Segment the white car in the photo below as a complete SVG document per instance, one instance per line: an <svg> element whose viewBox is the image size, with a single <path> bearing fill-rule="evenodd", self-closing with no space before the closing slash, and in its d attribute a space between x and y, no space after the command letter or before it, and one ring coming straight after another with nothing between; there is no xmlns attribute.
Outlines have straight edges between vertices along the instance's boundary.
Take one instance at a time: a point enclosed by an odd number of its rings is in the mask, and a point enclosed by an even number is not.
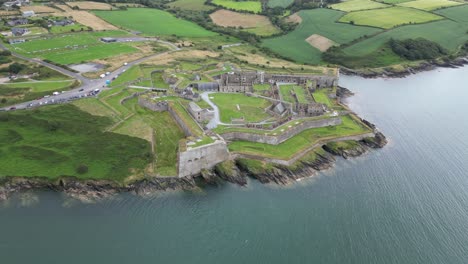
<svg viewBox="0 0 468 264"><path fill-rule="evenodd" d="M129 64L126 62L125 61L124 66L127 66Z"/></svg>

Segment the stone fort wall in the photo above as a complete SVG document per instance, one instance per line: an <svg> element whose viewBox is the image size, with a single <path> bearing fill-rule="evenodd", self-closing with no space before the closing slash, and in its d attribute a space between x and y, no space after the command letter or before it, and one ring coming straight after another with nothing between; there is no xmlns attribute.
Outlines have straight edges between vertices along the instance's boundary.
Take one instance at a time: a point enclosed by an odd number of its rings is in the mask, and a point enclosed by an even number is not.
<svg viewBox="0 0 468 264"><path fill-rule="evenodd" d="M273 145L277 145L307 129L323 127L330 126L336 126L342 124L342 119L339 117L334 117L332 118L316 120L311 120L305 121L284 131L282 134L275 136L271 136L267 135L250 133L240 132L231 132L225 133L221 135L224 139L229 141L240 140L262 143Z"/></svg>
<svg viewBox="0 0 468 264"><path fill-rule="evenodd" d="M178 176L183 177L194 176L200 174L203 169L210 169L217 164L230 159L230 154L229 154L227 146L225 142L221 140L218 140L213 143L198 147L194 148L190 148L186 151L178 153Z"/></svg>

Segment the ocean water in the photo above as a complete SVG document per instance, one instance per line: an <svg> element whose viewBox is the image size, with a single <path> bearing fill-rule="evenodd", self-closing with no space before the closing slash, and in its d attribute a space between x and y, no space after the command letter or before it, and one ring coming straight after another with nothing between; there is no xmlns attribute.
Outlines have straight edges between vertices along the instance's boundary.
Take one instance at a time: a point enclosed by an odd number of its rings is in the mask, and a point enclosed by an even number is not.
<svg viewBox="0 0 468 264"><path fill-rule="evenodd" d="M348 100L348 105L361 116L376 124L389 139L389 143L384 149L372 151L362 157L349 160L339 159L334 168L289 186L262 185L252 179L246 188L228 184L192 193L167 193L144 198L123 194L111 200L96 204L80 204L54 192L39 192L15 196L12 200L0 205L0 263L204 263L383 263L410 263L433 264L468 263L468 67L458 69L440 69L415 75L402 79L366 79L342 76L340 83L357 94Z"/></svg>

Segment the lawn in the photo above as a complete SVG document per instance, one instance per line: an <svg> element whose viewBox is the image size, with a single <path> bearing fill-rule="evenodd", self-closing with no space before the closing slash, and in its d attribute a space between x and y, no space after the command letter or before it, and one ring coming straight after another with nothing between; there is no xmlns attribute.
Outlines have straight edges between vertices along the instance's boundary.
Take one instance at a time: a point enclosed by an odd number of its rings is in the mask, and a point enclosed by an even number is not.
<svg viewBox="0 0 468 264"><path fill-rule="evenodd" d="M443 17L434 14L412 8L398 7L389 8L352 12L345 15L339 19L339 22L352 24L357 25L361 25L370 26L387 29L407 24L416 24L439 20L443 19Z"/></svg>
<svg viewBox="0 0 468 264"><path fill-rule="evenodd" d="M257 92L265 91L270 90L271 85L269 84L254 84L253 87L254 91Z"/></svg>
<svg viewBox="0 0 468 264"><path fill-rule="evenodd" d="M72 105L61 105L59 106L49 106L34 110L26 110L7 113L0 113L0 162L0 177L11 176L18 176L31 177L40 176L52 179L60 177L75 176L81 179L106 179L121 182L131 175L140 173L150 162L150 144L144 140L114 133L103 132L104 128L113 122L109 118L93 116ZM76 170L80 166L87 168L87 172L80 173Z"/></svg>
<svg viewBox="0 0 468 264"><path fill-rule="evenodd" d="M229 9L243 11L247 11L255 13L260 13L262 10L261 2L259 1L243 1L223 0L213 0L212 3L216 5L224 7Z"/></svg>
<svg viewBox="0 0 468 264"><path fill-rule="evenodd" d="M128 69L123 73L118 76L115 80L111 82L110 86L113 87L124 84L128 82L133 81L144 76L138 65L135 65Z"/></svg>
<svg viewBox="0 0 468 264"><path fill-rule="evenodd" d="M58 26L53 26L49 29L51 33L56 34L58 34L72 32L86 31L88 28L89 27L78 24L72 24L74 25Z"/></svg>
<svg viewBox="0 0 468 264"><path fill-rule="evenodd" d="M333 9L334 9L346 12L374 9L381 8L389 7L389 5L370 0L350 0L336 4L329 6Z"/></svg>
<svg viewBox="0 0 468 264"><path fill-rule="evenodd" d="M456 50L468 40L468 34L465 33L468 31L468 18L466 15L468 12L468 6L464 5L465 6L454 7L441 10L436 12L451 19L418 25L410 25L396 28L360 42L344 49L345 53L354 56L364 56L376 51L392 38L397 39L419 38L420 37L436 42L445 48L452 52Z"/></svg>
<svg viewBox="0 0 468 264"><path fill-rule="evenodd" d="M464 4L462 3L453 1L445 0L415 0L417 1L412 1L399 4L399 6L401 6L419 9L423 10L430 11L442 8L450 7Z"/></svg>
<svg viewBox="0 0 468 264"><path fill-rule="evenodd" d="M207 30L192 22L177 18L173 15L167 12L158 9L142 8L131 8L125 11L95 11L94 13L108 22L117 26L141 32L148 35L175 35L185 37L207 37L216 35L216 33Z"/></svg>
<svg viewBox="0 0 468 264"><path fill-rule="evenodd" d="M236 152L272 158L277 158L286 160L291 158L299 152L307 149L317 143L321 139L327 139L351 135L355 135L370 132L367 128L364 127L349 116L342 117L343 124L336 126L309 129L304 131L278 145L272 145L260 143L244 141L235 141L229 144L229 150L232 152Z"/></svg>
<svg viewBox="0 0 468 264"><path fill-rule="evenodd" d="M344 15L344 12L327 9L314 9L312 10L303 10L298 13L303 21L295 30L283 36L267 39L263 41L263 46L269 48L275 52L298 62L318 64L321 63L321 52L317 49L311 46L306 40L310 35L317 34L323 36L337 43L341 44L349 42L365 35L371 35L380 31L379 29L368 27L363 27L334 22Z"/></svg>
<svg viewBox="0 0 468 264"><path fill-rule="evenodd" d="M293 0L269 0L268 3L268 7L272 8L277 7L281 7L285 8L292 4L295 1Z"/></svg>
<svg viewBox="0 0 468 264"><path fill-rule="evenodd" d="M296 103L296 101L292 94L292 92L296 94L299 103L308 103L308 101L306 98L306 92L303 87L296 85L291 85L293 84L289 85L280 85L280 93L283 100L288 102L295 103Z"/></svg>
<svg viewBox="0 0 468 264"><path fill-rule="evenodd" d="M264 109L270 105L270 102L262 98L250 97L243 94L231 94L218 93L209 95L213 97L212 101L217 105L220 111L220 117L222 122L227 123L231 123L231 118L244 118L246 122L259 122L270 117L265 111Z"/></svg>
<svg viewBox="0 0 468 264"><path fill-rule="evenodd" d="M211 6L205 5L205 0L178 0L173 2L169 3L169 6L173 8L179 8L183 10L202 11L208 11L213 9L215 7Z"/></svg>

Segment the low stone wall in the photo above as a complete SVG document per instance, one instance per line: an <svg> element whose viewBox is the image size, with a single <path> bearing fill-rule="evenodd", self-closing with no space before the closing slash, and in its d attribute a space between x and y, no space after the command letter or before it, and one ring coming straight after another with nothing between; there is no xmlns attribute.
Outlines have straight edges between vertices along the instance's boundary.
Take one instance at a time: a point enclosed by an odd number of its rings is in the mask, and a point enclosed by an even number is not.
<svg viewBox="0 0 468 264"><path fill-rule="evenodd" d="M238 158L243 158L264 161L268 163L273 163L282 165L287 166L291 166L300 159L315 148L320 147L330 142L335 142L351 140L359 141L369 137L374 137L375 133L372 132L363 134L360 135L348 136L337 138L327 139L321 140L315 144L304 150L294 155L291 159L287 160L269 158L261 156L248 154L238 153L231 154L231 158L235 159Z"/></svg>
<svg viewBox="0 0 468 264"><path fill-rule="evenodd" d="M286 128L282 134L276 136L272 136L261 134L250 133L240 132L229 132L221 135L224 139L232 141L237 140L241 140L268 144L273 145L277 145L307 129L323 127L330 126L335 126L339 125L343 122L340 117L334 117L332 118L316 120L311 120L305 121L288 129Z"/></svg>
<svg viewBox="0 0 468 264"><path fill-rule="evenodd" d="M180 178L190 176L194 176L200 174L203 169L210 169L217 164L224 161L228 160L230 157L227 147L226 142L219 140L213 143L194 148L189 149L183 152L178 152L178 175Z"/></svg>

